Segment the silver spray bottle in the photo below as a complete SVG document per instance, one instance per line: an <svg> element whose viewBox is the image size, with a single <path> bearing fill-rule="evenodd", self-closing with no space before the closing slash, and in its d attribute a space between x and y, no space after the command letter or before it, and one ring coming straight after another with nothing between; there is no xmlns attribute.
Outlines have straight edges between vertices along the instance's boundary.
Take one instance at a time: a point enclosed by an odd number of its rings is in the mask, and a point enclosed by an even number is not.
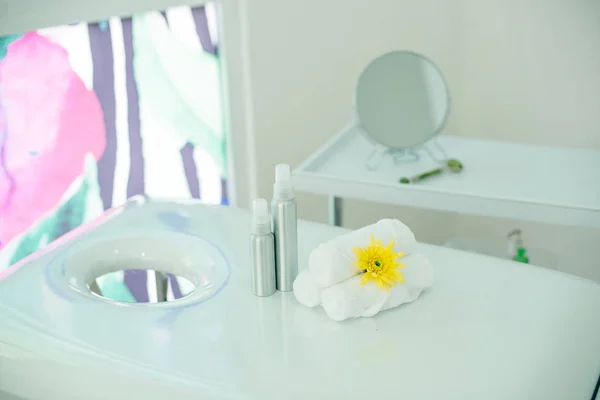
<svg viewBox="0 0 600 400"><path fill-rule="evenodd" d="M281 291L293 291L293 284L298 272L297 218L297 207L291 177L290 169L289 165L283 164L276 165L276 178L274 186L274 193L271 207L273 231L275 238L275 251L276 279L277 289Z"/></svg>
<svg viewBox="0 0 600 400"><path fill-rule="evenodd" d="M253 210L252 229L250 237L251 257L252 264L251 279L251 283L252 291L255 296L264 297L272 295L276 290L274 248L274 237L271 231L271 221L269 217L267 201L261 198L253 200Z"/></svg>

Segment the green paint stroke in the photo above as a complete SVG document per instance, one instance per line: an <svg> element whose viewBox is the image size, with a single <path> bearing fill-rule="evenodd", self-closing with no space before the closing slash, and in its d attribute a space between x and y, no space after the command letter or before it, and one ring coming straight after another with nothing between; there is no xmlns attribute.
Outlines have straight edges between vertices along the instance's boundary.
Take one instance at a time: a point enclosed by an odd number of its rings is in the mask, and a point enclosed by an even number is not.
<svg viewBox="0 0 600 400"><path fill-rule="evenodd" d="M20 38L23 35L19 34L15 34L13 35L9 35L1 37L0 38L0 60L1 60L6 57L6 55L8 51L8 46L13 42Z"/></svg>
<svg viewBox="0 0 600 400"><path fill-rule="evenodd" d="M58 206L30 228L25 234L17 238L16 250L10 258L9 266L28 256L69 231L99 216L104 212L97 181L97 165L93 155L86 154L84 174L72 184ZM104 296L114 300L126 302L136 302L136 300L124 282L118 280L115 273L105 276L99 284L101 291Z"/></svg>
<svg viewBox="0 0 600 400"><path fill-rule="evenodd" d="M97 167L95 159L89 153L85 159L85 167L84 174L72 184L57 207L36 223L24 234L14 239L19 241L9 263L11 265L26 257L67 232L103 214L103 208L97 181Z"/></svg>
<svg viewBox="0 0 600 400"><path fill-rule="evenodd" d="M220 73L218 58L206 52L192 48L173 36L161 14L156 11L133 16L134 74L139 94L140 114L150 113L167 121L177 134L182 137L184 143L189 142L205 150L213 159L220 170L222 177L227 178L225 136L223 130L224 122L222 108L222 95Z"/></svg>
<svg viewBox="0 0 600 400"><path fill-rule="evenodd" d="M97 282L103 297L113 300L118 301L132 303L137 301L125 283L117 278L117 274L115 273L105 274L102 280L98 279Z"/></svg>

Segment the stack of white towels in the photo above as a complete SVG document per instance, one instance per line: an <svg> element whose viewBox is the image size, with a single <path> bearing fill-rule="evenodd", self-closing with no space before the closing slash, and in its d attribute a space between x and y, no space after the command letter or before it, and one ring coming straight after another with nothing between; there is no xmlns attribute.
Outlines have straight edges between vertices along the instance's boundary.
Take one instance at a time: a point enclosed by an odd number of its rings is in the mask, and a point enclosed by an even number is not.
<svg viewBox="0 0 600 400"><path fill-rule="evenodd" d="M302 304L308 307L322 306L329 317L337 322L350 318L371 317L382 311L416 300L422 291L433 284L434 275L432 266L423 255L415 253L416 241L413 232L399 220L385 219L376 223L340 236L318 246L310 255L308 269L301 271L295 281L293 287L295 297ZM394 240L393 252L406 254L397 261L406 265L400 269L405 282L396 284L388 290L380 288L372 281L360 286L363 272L355 266L356 256L353 249L368 247L372 236L385 246Z"/></svg>

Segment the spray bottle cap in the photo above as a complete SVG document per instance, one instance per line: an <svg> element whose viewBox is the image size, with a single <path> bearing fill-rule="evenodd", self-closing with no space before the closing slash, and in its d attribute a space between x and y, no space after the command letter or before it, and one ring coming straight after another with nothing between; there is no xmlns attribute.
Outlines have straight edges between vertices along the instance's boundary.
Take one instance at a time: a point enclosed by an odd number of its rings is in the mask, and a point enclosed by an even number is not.
<svg viewBox="0 0 600 400"><path fill-rule="evenodd" d="M253 210L252 229L252 233L258 235L263 235L267 234L271 232L271 223L268 211L267 201L263 198L258 198L253 201Z"/></svg>
<svg viewBox="0 0 600 400"><path fill-rule="evenodd" d="M275 171L274 198L282 200L290 200L294 198L294 193L293 186L291 178L291 174L289 165L285 164L277 164Z"/></svg>

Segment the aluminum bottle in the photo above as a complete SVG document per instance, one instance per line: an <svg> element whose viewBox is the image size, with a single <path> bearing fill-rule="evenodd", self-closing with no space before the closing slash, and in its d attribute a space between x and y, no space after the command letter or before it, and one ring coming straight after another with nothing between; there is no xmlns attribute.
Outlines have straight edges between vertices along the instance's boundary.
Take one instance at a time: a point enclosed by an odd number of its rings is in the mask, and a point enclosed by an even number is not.
<svg viewBox="0 0 600 400"><path fill-rule="evenodd" d="M293 291L293 283L298 273L297 214L297 207L291 178L291 174L289 165L283 164L276 165L276 178L274 186L274 193L271 206L273 231L275 240L276 288L281 291Z"/></svg>
<svg viewBox="0 0 600 400"><path fill-rule="evenodd" d="M261 198L253 200L253 208L252 231L250 235L251 259L252 264L251 279L252 292L255 296L264 297L272 295L276 290L274 248L274 236L271 230L271 223L268 212L267 201Z"/></svg>

